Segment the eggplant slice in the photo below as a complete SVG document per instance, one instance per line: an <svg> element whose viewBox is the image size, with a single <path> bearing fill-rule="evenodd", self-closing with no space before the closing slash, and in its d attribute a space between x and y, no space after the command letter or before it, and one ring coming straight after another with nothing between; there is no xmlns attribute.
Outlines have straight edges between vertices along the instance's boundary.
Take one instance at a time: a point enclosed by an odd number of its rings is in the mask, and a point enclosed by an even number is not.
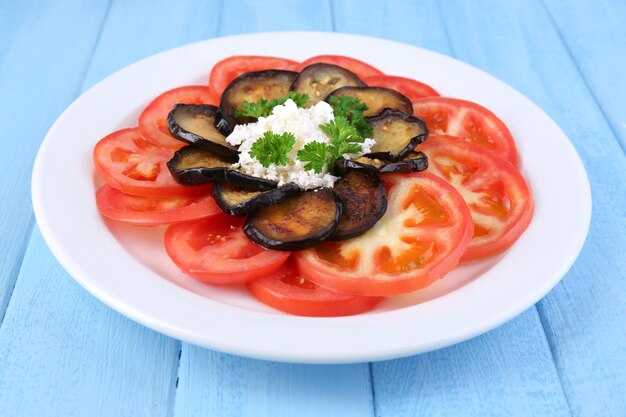
<svg viewBox="0 0 626 417"><path fill-rule="evenodd" d="M367 85L354 73L342 67L336 65L321 63L316 63L303 68L295 80L291 88L292 90L306 94L310 97L306 107L309 107L323 100L333 91L346 86L363 87Z"/></svg>
<svg viewBox="0 0 626 417"><path fill-rule="evenodd" d="M379 173L406 173L423 171L428 168L428 158L424 153L420 152L410 151L402 160L394 162L388 162L379 168Z"/></svg>
<svg viewBox="0 0 626 417"><path fill-rule="evenodd" d="M373 158L393 161L397 161L401 159L410 151L425 140L429 133L425 123L420 119L396 110L387 109L378 116L366 119L372 127L372 137L376 142L371 149L372 152L366 156Z"/></svg>
<svg viewBox="0 0 626 417"><path fill-rule="evenodd" d="M237 186L227 180L216 183L212 191L212 195L219 207L228 214L236 216L244 216L262 207L273 205L288 197L299 193L299 187L293 183L289 183L269 191L254 191Z"/></svg>
<svg viewBox="0 0 626 417"><path fill-rule="evenodd" d="M260 99L264 99L268 100L281 98L288 93L298 73L292 71L278 70L266 70L264 71L249 72L241 75L231 82L222 95L219 108L219 119L216 126L220 131L226 135L231 133L235 125L255 122L257 118L251 117L236 117L236 110L246 101L253 103Z"/></svg>
<svg viewBox="0 0 626 417"><path fill-rule="evenodd" d="M236 158L238 153L236 148L227 142L224 135L215 127L218 110L216 106L208 105L180 104L176 104L172 110L168 115L167 122L169 131L177 138L227 158Z"/></svg>
<svg viewBox="0 0 626 417"><path fill-rule="evenodd" d="M343 240L355 237L364 233L376 224L386 211L388 203L384 183L379 179L378 175L366 169L357 168L351 170L335 183L333 190L342 202L343 214L335 231L330 235L329 240Z"/></svg>
<svg viewBox="0 0 626 417"><path fill-rule="evenodd" d="M237 162L238 158L227 158L207 150L199 148L193 145L189 145L175 152L173 157L167 164L170 171L176 181L185 186L191 186L218 182L223 180L227 180L237 185L251 190L260 191L270 190L276 188L277 183L245 174L232 168L231 164Z"/></svg>
<svg viewBox="0 0 626 417"><path fill-rule="evenodd" d="M357 98L369 108L363 114L367 117L376 116L388 108L400 111L409 115L413 114L412 102L407 97L395 90L381 87L342 87L332 92L327 98L334 96L338 97L344 95Z"/></svg>
<svg viewBox="0 0 626 417"><path fill-rule="evenodd" d="M243 228L244 232L251 240L268 249L292 251L305 249L311 247L330 236L336 229L342 214L342 204L333 191L327 187L317 190L306 191L285 199L274 205L261 208L248 217Z"/></svg>

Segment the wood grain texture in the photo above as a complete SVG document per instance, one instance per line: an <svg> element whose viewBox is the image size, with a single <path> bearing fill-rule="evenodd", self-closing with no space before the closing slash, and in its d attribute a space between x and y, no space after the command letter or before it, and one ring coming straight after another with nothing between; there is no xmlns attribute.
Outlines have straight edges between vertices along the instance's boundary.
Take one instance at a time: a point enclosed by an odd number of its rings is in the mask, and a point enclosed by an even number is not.
<svg viewBox="0 0 626 417"><path fill-rule="evenodd" d="M607 118L612 129L621 142L622 149L626 151L626 103L623 98L626 87L626 77L623 72L626 65L626 27L623 22L626 15L626 2L617 0L605 0L589 2L581 2L574 7L566 0L544 0L551 19L557 28L564 43L602 110Z"/></svg>
<svg viewBox="0 0 626 417"><path fill-rule="evenodd" d="M476 339L443 351L372 365L377 415L384 416L448 415L453 416L526 416L530 415L555 416L566 416L570 414L564 393L536 309L532 308L529 312L500 328ZM478 25L474 18L483 8L465 7L459 4L454 11L442 10L439 2L431 1L417 5L410 2L399 5L382 17L364 13L358 16L349 2L337 2L337 22L350 21L351 25L337 25L338 30L362 33L372 33L385 37L386 30L391 30L394 39L436 50L490 70L490 61L466 54L465 50L491 51L495 60L507 44L496 41L500 35L488 42L479 37L477 28L465 28L461 37L446 28L458 25ZM376 7L373 2L363 8Z"/></svg>
<svg viewBox="0 0 626 417"><path fill-rule="evenodd" d="M76 284L58 264L46 246L37 228L35 228L0 334L0 415L7 416L141 416L167 416L170 392L174 382L171 377L177 366L178 345L175 341L151 331L117 314L91 296Z"/></svg>
<svg viewBox="0 0 626 417"><path fill-rule="evenodd" d="M514 320L485 335L453 347L404 359L373 364L373 378L377 416L443 416L458 417L507 416L511 417L544 416L571 416L536 310L532 308Z"/></svg>
<svg viewBox="0 0 626 417"><path fill-rule="evenodd" d="M184 417L200 415L238 416L364 416L373 415L372 396L368 364L337 366L293 365L249 359L215 352L183 343L175 410L175 417ZM330 5L325 2L300 1L296 2L284 1L277 2L231 1L222 9L220 35L228 35L251 32L297 29L302 30L332 30Z"/></svg>
<svg viewBox="0 0 626 417"><path fill-rule="evenodd" d="M65 0L57 2L46 1L0 2L0 93L0 141L2 145L3 171L0 180L0 244L0 324L10 297L32 227L33 219L30 198L30 182L32 166L37 149L47 130L59 114L75 97L80 88L108 3L104 1L90 6L77 1Z"/></svg>
<svg viewBox="0 0 626 417"><path fill-rule="evenodd" d="M180 366L175 411L175 417L187 417L203 415L230 417L269 417L292 416L306 417L329 416L362 417L373 416L368 365L299 365L253 360L215 352L205 349L184 345Z"/></svg>

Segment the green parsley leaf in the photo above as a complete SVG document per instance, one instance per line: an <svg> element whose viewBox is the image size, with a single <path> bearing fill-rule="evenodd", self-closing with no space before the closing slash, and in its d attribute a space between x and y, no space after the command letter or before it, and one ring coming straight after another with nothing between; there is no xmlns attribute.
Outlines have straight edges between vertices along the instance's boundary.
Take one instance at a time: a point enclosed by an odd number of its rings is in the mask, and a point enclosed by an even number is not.
<svg viewBox="0 0 626 417"><path fill-rule="evenodd" d="M309 100L309 95L293 91L278 99L267 100L262 98L253 103L245 101L241 104L241 107L236 110L235 117L266 117L270 115L274 107L284 104L288 99L292 99L298 107L304 107Z"/></svg>
<svg viewBox="0 0 626 417"><path fill-rule="evenodd" d="M332 155L337 159L346 153L357 153L363 151L359 143L364 141L363 137L360 136L356 128L344 117L340 116L336 116L335 119L325 124L320 125L320 129L330 138L331 150Z"/></svg>
<svg viewBox="0 0 626 417"><path fill-rule="evenodd" d="M365 118L364 113L368 108L366 104L360 102L359 98L347 96L331 96L329 99L329 103L333 109L334 117L345 117L357 130L362 137L369 137L372 133L372 127L367 122Z"/></svg>
<svg viewBox="0 0 626 417"><path fill-rule="evenodd" d="M252 146L250 151L250 155L255 158L266 168L273 164L276 165L287 165L289 161L288 155L296 141L294 135L289 132L279 135L267 130L263 137L259 138Z"/></svg>
<svg viewBox="0 0 626 417"><path fill-rule="evenodd" d="M300 161L305 162L304 168L307 170L312 170L316 173L321 173L326 165L334 162L334 158L331 154L331 147L327 144L316 141L313 141L308 143L298 151L297 156Z"/></svg>

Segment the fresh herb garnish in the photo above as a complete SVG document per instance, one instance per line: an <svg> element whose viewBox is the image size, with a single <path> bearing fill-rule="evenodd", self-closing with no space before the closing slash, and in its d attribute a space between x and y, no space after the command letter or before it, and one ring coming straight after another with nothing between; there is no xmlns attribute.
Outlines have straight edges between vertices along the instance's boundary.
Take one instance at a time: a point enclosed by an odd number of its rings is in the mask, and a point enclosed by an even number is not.
<svg viewBox="0 0 626 417"><path fill-rule="evenodd" d="M273 164L276 165L287 165L289 161L288 155L294 145L296 140L293 134L287 132L279 135L267 130L267 132L253 144L249 153L260 162L262 166L266 168Z"/></svg>
<svg viewBox="0 0 626 417"><path fill-rule="evenodd" d="M273 99L267 100L262 98L253 103L246 101L242 103L241 107L236 110L235 117L243 117L247 116L256 118L269 116L272 112L273 108L284 103L289 99L293 100L298 107L304 107L309 99L309 95L293 91L278 99Z"/></svg>
<svg viewBox="0 0 626 417"><path fill-rule="evenodd" d="M372 132L372 128L365 119L364 113L368 108L366 104L360 102L359 98L347 96L331 96L329 99L329 103L333 109L334 117L345 117L357 130L362 137L369 137Z"/></svg>
<svg viewBox="0 0 626 417"><path fill-rule="evenodd" d="M326 165L331 166L335 160L345 154L354 154L362 152L362 148L359 142L363 142L364 140L355 127L344 117L336 115L335 119L325 124L320 125L320 129L330 138L330 144L326 144L316 141L310 142L297 152L297 156L300 161L305 162L305 169L311 169L317 173L321 173Z"/></svg>

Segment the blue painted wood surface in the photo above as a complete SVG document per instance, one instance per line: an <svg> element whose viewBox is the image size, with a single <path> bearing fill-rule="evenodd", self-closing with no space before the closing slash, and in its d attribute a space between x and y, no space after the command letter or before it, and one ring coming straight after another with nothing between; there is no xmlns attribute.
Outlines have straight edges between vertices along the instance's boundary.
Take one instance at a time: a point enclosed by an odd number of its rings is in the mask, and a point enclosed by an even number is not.
<svg viewBox="0 0 626 417"><path fill-rule="evenodd" d="M236 416L246 415L507 416L626 416L626 165L624 151L626 102L622 98L626 84L626 30L622 23L626 11L623 1L606 1L581 4L556 0L518 2L406 1L310 1L136 2L116 0L84 3L66 0L53 2L0 2L0 134L6 170L0 179L0 318L0 415L181 416L205 415ZM150 331L113 312L78 287L53 258L35 227L29 201L30 170L39 142L57 115L85 88L133 61L171 47L216 36L270 30L332 30L378 36L429 48L458 58L496 75L534 100L560 124L579 151L589 174L595 204L590 235L581 256L561 284L538 304L514 320L488 334L444 350L387 362L338 366L303 366L251 360L191 346Z"/></svg>

